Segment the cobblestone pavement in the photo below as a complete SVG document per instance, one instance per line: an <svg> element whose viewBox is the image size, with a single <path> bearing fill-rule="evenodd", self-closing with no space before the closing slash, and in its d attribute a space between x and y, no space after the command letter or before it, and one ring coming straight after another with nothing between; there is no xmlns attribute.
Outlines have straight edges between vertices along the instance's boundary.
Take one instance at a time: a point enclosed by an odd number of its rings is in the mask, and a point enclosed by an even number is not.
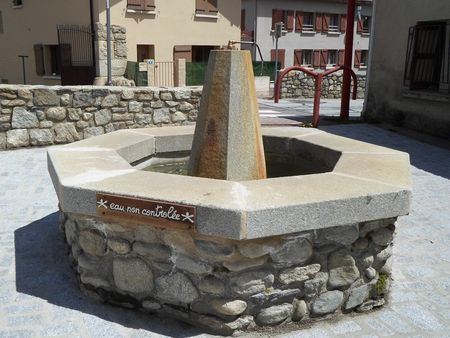
<svg viewBox="0 0 450 338"><path fill-rule="evenodd" d="M0 152L0 337L152 337L167 336L186 337L202 335L201 331L176 321L95 303L83 296L78 289L76 279L66 256L62 233L58 231L57 200L46 167L46 149L37 148ZM363 124L324 126L327 131L409 152L411 157L414 193L412 214L400 218L395 241L392 294L389 304L381 310L368 314L349 316L337 321L316 323L310 328L287 333L255 333L247 336L314 337L450 337L450 234L450 151L425 144L376 127Z"/></svg>

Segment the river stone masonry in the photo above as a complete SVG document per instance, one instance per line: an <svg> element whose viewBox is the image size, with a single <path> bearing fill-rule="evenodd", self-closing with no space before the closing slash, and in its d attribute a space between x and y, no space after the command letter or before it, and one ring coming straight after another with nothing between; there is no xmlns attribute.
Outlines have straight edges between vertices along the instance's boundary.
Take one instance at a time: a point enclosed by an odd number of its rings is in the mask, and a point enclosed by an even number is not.
<svg viewBox="0 0 450 338"><path fill-rule="evenodd" d="M282 79L281 94L281 98L313 98L315 89L314 86L314 79L310 76L298 71L291 71ZM324 78L322 84L322 98L334 99L341 98L342 86L342 73L334 73ZM366 79L366 75L357 75L357 98L360 99L364 98Z"/></svg>
<svg viewBox="0 0 450 338"><path fill-rule="evenodd" d="M74 86L34 86L0 85L0 150L34 146L42 146L69 143L121 129L153 127L173 125L184 125L192 123L196 120L201 92L201 88L189 87L178 88L128 87Z"/></svg>
<svg viewBox="0 0 450 338"><path fill-rule="evenodd" d="M396 217L387 219L250 240L235 240L203 235L191 230L172 230L127 222L115 223L101 218L61 212L61 225L83 290L91 296L106 302L153 313L158 312L204 328L211 332L227 335L239 331L291 322L307 323L326 316L353 311L366 311L384 304L389 287L391 256Z"/></svg>

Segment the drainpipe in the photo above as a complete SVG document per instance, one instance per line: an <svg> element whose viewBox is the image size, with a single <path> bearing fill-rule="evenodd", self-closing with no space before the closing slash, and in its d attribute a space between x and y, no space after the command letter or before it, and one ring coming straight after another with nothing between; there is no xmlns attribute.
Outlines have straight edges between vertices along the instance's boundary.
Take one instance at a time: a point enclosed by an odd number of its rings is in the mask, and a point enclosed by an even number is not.
<svg viewBox="0 0 450 338"><path fill-rule="evenodd" d="M344 66L351 69L352 69L353 45L354 32L355 10L355 0L348 0L347 13L347 23L345 39L345 43ZM349 70L344 70L343 77L342 93L341 104L341 110L340 115L341 119L348 119L349 115L350 97L351 73Z"/></svg>
<svg viewBox="0 0 450 338"><path fill-rule="evenodd" d="M257 35L257 31L258 15L257 0L255 0L255 11L254 26L253 41L255 44L253 50L254 61L256 61L256 53Z"/></svg>
<svg viewBox="0 0 450 338"><path fill-rule="evenodd" d="M107 21L106 25L107 35L107 85L110 86L112 85L112 65L111 44L111 25L110 4L110 0L106 0L106 11Z"/></svg>
<svg viewBox="0 0 450 338"><path fill-rule="evenodd" d="M96 69L96 63L95 44L95 25L94 18L93 1L95 0L89 0L90 16L90 22L92 38L91 49L92 47L92 59L93 65Z"/></svg>
<svg viewBox="0 0 450 338"><path fill-rule="evenodd" d="M372 13L371 17L372 19L370 31L369 47L368 64L367 70L366 73L366 82L365 89L363 107L363 111L361 112L365 113L367 109L367 105L369 90L369 82L372 69L373 47L374 38L374 34L376 15L376 5L377 1L373 0L372 7ZM362 117L364 118L364 114Z"/></svg>

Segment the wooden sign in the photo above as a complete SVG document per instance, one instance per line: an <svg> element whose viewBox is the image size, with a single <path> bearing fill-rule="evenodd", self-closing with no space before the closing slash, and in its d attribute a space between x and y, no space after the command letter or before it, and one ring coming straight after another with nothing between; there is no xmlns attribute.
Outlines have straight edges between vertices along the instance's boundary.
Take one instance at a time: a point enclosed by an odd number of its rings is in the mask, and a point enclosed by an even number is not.
<svg viewBox="0 0 450 338"><path fill-rule="evenodd" d="M108 217L116 217L131 221L138 221L148 223L155 225L168 226L172 225L185 228L194 228L195 224L196 208L192 206L168 203L158 201L133 198L115 195L96 193L97 215Z"/></svg>

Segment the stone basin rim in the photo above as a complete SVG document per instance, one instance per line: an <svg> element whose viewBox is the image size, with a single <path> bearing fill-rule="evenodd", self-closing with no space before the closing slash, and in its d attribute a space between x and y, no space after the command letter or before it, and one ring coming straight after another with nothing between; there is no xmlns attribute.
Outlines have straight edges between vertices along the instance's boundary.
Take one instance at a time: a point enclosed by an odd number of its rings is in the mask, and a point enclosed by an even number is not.
<svg viewBox="0 0 450 338"><path fill-rule="evenodd" d="M266 237L328 227L350 224L403 215L409 212L411 193L408 154L402 152L348 139L321 131L294 127L279 127L263 128L263 136L299 140L307 144L328 148L340 153L340 157L333 171L325 173L236 182L142 171L133 168L130 164L147 156L159 153L190 150L194 130L193 126L155 128L122 130L62 146L48 149L48 166L60 203L62 211L77 214L96 216L96 193L108 193L144 199L148 199L197 206L197 231L201 234L240 240Z"/></svg>

